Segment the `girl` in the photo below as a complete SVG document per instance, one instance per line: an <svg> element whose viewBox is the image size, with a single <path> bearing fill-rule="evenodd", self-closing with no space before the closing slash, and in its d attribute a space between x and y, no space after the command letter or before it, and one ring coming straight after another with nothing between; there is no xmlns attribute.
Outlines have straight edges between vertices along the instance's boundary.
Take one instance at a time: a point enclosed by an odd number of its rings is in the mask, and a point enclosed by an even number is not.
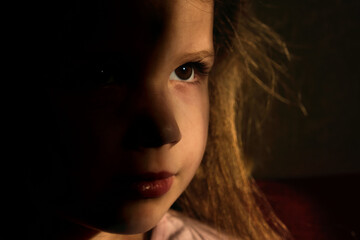
<svg viewBox="0 0 360 240"><path fill-rule="evenodd" d="M49 239L281 239L290 238L286 228L269 209L250 177L250 167L244 161L243 152L246 134L264 111L257 102L254 96L266 93L285 102L289 101L275 93L276 72L281 71L280 65L269 57L269 48L286 55L286 49L276 35L252 16L247 2L238 0L191 0L79 1L45 3L38 26L37 54L42 60L41 84L38 89L35 116L37 134L44 140L36 143L35 152L38 160L29 164L29 185L35 208L29 237Z"/></svg>

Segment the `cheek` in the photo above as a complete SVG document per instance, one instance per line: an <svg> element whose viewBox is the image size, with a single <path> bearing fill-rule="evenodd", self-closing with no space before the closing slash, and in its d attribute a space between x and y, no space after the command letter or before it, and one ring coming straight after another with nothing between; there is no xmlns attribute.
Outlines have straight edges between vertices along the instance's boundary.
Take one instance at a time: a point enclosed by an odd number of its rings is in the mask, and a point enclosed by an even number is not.
<svg viewBox="0 0 360 240"><path fill-rule="evenodd" d="M209 103L207 86L191 86L187 89L182 89L182 92L177 92L176 97L177 111L175 112L177 121L182 135L181 141L178 144L178 153L182 158L182 172L187 182L190 182L196 171L203 157L207 140L209 116Z"/></svg>

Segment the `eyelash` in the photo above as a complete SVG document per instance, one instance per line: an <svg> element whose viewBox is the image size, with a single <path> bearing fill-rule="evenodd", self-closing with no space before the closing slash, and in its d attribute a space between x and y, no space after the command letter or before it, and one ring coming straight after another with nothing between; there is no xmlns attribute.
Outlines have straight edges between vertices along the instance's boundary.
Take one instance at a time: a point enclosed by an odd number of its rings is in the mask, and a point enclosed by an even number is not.
<svg viewBox="0 0 360 240"><path fill-rule="evenodd" d="M196 69L201 75L206 76L210 73L210 68L207 63L199 61L197 62L191 62L191 64L195 66Z"/></svg>

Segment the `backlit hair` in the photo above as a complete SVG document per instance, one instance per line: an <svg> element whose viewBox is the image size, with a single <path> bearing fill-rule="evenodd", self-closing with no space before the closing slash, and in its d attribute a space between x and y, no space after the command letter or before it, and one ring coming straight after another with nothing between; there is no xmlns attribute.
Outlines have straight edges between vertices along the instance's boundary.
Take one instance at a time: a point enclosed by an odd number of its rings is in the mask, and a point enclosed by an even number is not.
<svg viewBox="0 0 360 240"><path fill-rule="evenodd" d="M250 129L257 129L262 120L263 116L268 110L272 99L275 98L287 104L293 104L288 96L284 97L278 93L277 86L282 84L280 75L287 75L281 62L286 62L290 57L285 45L275 33L252 15L248 1L236 0L215 0L214 35L214 45L216 53L215 65L209 79L210 119L208 143L203 161L198 171L190 185L177 202L185 214L208 224L227 234L243 239L292 239L291 235L284 224L276 217L263 195L258 189L251 175L251 165L246 159L244 152L247 137L253 133Z"/></svg>

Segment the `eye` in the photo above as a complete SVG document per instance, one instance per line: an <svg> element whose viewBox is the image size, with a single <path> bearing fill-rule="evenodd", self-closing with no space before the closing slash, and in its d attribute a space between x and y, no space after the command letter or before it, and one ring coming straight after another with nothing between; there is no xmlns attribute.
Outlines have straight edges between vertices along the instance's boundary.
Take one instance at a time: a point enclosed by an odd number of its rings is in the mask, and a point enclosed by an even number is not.
<svg viewBox="0 0 360 240"><path fill-rule="evenodd" d="M190 82L194 81L195 72L193 64L189 63L182 65L174 70L171 74L170 76L170 80L183 81Z"/></svg>

